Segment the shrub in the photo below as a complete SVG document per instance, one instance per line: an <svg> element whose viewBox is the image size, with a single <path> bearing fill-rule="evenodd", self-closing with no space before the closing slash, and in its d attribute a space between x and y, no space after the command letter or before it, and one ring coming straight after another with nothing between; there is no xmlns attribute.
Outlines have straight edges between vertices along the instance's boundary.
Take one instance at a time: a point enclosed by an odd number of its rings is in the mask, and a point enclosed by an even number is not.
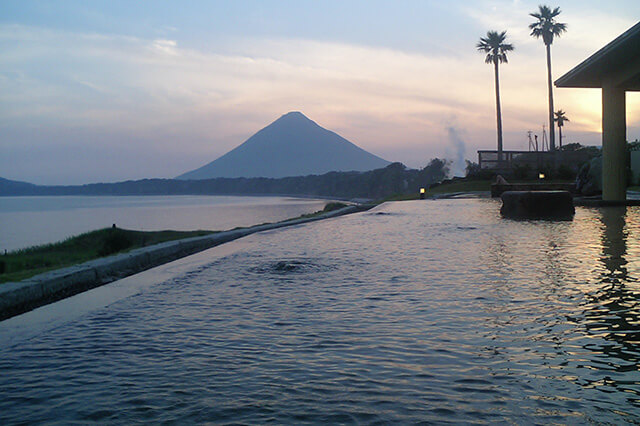
<svg viewBox="0 0 640 426"><path fill-rule="evenodd" d="M517 164L513 166L513 174L514 178L519 179L528 179L531 175L531 169L529 165L527 164L523 164L521 165Z"/></svg>
<svg viewBox="0 0 640 426"><path fill-rule="evenodd" d="M347 207L347 205L343 203L339 202L329 202L331 203L326 204L323 210L323 212L328 212L340 209L346 207Z"/></svg>
<svg viewBox="0 0 640 426"><path fill-rule="evenodd" d="M126 249L132 246L133 242L128 234L124 231L120 229L116 228L109 229L109 232L104 240L103 245L99 252L101 256L109 255Z"/></svg>
<svg viewBox="0 0 640 426"><path fill-rule="evenodd" d="M476 175L481 172L482 169L480 168L479 164L468 160L465 160L466 165L465 169L466 173L466 177L468 177Z"/></svg>
<svg viewBox="0 0 640 426"><path fill-rule="evenodd" d="M568 180L575 179L576 175L576 171L575 173L568 165L562 164L558 167L557 172L557 176L559 179Z"/></svg>

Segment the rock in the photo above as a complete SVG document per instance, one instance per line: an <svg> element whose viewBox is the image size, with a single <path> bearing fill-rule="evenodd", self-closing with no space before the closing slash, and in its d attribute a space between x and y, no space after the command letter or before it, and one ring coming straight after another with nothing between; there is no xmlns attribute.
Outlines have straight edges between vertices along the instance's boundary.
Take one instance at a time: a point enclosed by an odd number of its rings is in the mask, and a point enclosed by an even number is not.
<svg viewBox="0 0 640 426"><path fill-rule="evenodd" d="M571 193L567 191L506 191L501 196L503 203L500 211L503 217L515 219L535 219L558 220L572 220L575 210Z"/></svg>
<svg viewBox="0 0 640 426"><path fill-rule="evenodd" d="M507 180L502 176L497 174L495 184L500 185L507 185L509 184Z"/></svg>
<svg viewBox="0 0 640 426"><path fill-rule="evenodd" d="M587 196L597 195L602 193L602 156L594 158L583 166L578 173L576 177L576 190L581 194Z"/></svg>

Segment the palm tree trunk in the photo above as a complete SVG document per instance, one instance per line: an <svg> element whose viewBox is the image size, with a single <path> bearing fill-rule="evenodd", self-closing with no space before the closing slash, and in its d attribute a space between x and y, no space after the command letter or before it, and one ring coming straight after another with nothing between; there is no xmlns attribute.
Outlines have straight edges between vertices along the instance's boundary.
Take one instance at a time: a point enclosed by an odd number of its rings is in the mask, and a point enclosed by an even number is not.
<svg viewBox="0 0 640 426"><path fill-rule="evenodd" d="M558 125L559 135L559 148L561 151L562 147L562 126Z"/></svg>
<svg viewBox="0 0 640 426"><path fill-rule="evenodd" d="M554 110L553 99L551 61L550 44L547 44L546 47L547 60L548 78L548 87L549 109L549 120L550 150L553 151L555 150L555 139Z"/></svg>
<svg viewBox="0 0 640 426"><path fill-rule="evenodd" d="M502 167L503 151L502 128L501 111L500 99L499 82L499 69L498 62L494 60L495 78L496 104L497 130L497 141L498 157L499 167Z"/></svg>

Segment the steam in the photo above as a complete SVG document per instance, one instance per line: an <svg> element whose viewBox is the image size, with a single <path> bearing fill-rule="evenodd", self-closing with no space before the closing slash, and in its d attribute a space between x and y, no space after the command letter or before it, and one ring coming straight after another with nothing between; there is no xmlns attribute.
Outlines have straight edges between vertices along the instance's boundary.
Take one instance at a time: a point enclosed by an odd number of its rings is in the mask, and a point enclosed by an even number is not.
<svg viewBox="0 0 640 426"><path fill-rule="evenodd" d="M462 139L458 130L454 126L450 126L447 128L448 138L448 144L445 150L446 158L453 158L450 168L450 176L459 176L464 177L466 170L465 156L466 152L466 144Z"/></svg>

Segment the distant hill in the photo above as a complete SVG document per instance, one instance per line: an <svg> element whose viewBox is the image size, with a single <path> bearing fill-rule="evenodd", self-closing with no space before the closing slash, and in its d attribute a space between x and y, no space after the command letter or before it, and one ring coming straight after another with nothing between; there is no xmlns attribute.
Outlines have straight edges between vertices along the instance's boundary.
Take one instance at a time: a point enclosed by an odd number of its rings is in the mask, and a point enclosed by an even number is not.
<svg viewBox="0 0 640 426"><path fill-rule="evenodd" d="M366 151L335 133L323 128L299 112L290 112L256 133L239 146L213 161L197 169L180 175L175 179L192 180L218 178L260 177L275 178L324 174L331 171L366 171L386 167L389 162Z"/></svg>
<svg viewBox="0 0 640 426"><path fill-rule="evenodd" d="M22 195L26 194L31 193L36 190L37 186L33 184L25 182L11 180L0 177L0 195Z"/></svg>
<svg viewBox="0 0 640 426"><path fill-rule="evenodd" d="M438 159L433 159L426 168L420 170L408 169L400 163L393 163L384 168L363 172L331 172L321 175L312 175L296 177L274 178L217 178L202 180L153 179L108 183L97 183L82 185L60 186L44 186L12 181L0 178L0 196L31 195L161 195L271 195L310 196L352 199L357 198L378 199L397 194L417 193L418 189L442 181L448 173L446 162Z"/></svg>

